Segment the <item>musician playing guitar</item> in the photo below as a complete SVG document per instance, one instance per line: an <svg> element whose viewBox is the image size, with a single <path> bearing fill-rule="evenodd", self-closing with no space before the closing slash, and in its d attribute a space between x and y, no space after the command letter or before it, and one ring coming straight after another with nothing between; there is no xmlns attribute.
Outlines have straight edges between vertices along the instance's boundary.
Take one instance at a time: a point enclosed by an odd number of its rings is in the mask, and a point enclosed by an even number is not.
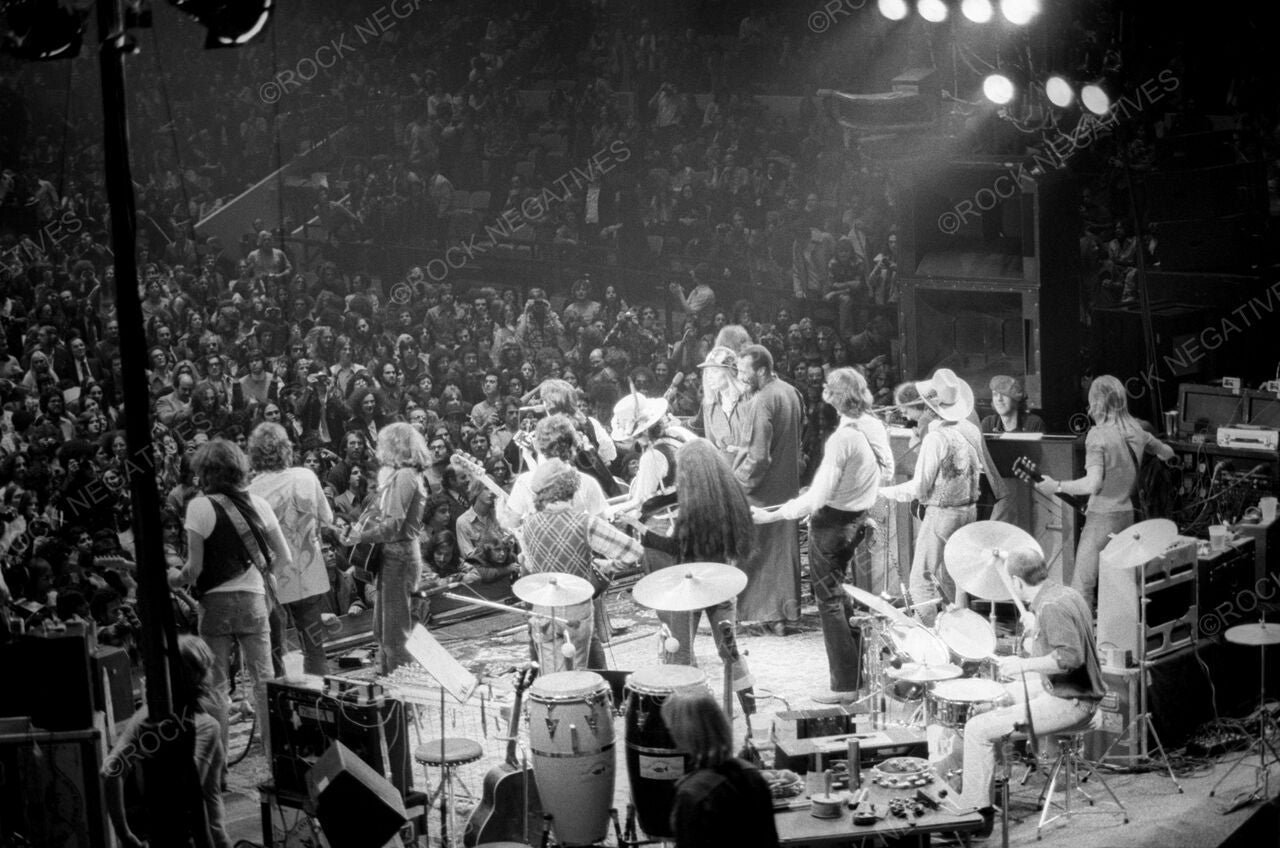
<svg viewBox="0 0 1280 848"><path fill-rule="evenodd" d="M1029 657L1012 656L1000 658L1001 677L1022 677L1005 687L1014 704L971 717L964 729L963 791L958 800L960 807L977 809L983 814L988 835L994 820L990 791L995 769L994 743L1028 721L1036 733L1050 733L1077 725L1093 714L1105 693L1089 609L1079 592L1048 577L1048 568L1040 552L1023 548L997 554L993 567L1000 571L1021 613L1030 644Z"/></svg>

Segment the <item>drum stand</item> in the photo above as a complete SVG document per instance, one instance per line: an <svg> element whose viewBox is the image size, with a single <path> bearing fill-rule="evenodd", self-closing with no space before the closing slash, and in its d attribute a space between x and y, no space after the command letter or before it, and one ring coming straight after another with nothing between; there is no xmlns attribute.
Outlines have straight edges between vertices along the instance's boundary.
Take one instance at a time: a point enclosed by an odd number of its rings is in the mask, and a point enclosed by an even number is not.
<svg viewBox="0 0 1280 848"><path fill-rule="evenodd" d="M1139 680L1139 714L1133 717L1128 726L1108 747L1099 759L1099 763L1105 763L1112 750L1127 737L1132 736L1132 742L1139 748L1137 753L1121 755L1114 758L1132 763L1153 759L1147 749L1148 733L1155 743L1155 749L1164 768L1180 795L1185 791L1176 777L1166 752L1151 718L1148 699L1148 681L1150 666L1147 656L1146 636L1148 599L1144 572L1140 568L1138 579L1140 587L1139 612L1137 628L1137 636Z"/></svg>

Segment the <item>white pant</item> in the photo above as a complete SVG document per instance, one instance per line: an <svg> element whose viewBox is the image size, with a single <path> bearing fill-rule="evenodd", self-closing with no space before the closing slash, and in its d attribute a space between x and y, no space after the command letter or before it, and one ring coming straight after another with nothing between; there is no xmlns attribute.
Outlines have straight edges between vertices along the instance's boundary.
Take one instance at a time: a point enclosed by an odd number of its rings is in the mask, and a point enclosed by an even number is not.
<svg viewBox="0 0 1280 848"><path fill-rule="evenodd" d="M1013 705L977 715L966 721L964 732L963 788L957 802L961 808L983 808L991 805L991 786L995 769L994 744L1004 736L1013 733L1015 724L1026 724L1027 711L1022 679L1004 685L1015 701ZM1029 673L1026 678L1032 721L1037 735L1041 737L1079 724L1087 719L1096 707L1096 701L1058 698L1044 691L1041 674ZM1019 738L1025 738L1025 733L1018 733Z"/></svg>

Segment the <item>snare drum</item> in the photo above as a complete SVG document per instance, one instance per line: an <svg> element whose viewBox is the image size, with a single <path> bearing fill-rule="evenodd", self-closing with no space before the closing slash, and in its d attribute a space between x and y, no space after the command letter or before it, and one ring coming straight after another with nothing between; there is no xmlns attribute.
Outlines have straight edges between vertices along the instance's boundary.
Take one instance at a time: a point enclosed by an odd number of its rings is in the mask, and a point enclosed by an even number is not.
<svg viewBox="0 0 1280 848"><path fill-rule="evenodd" d="M635 671L628 678L626 684L625 730L626 766L640 826L648 836L670 837L675 835L670 826L670 814L674 802L676 782L693 768L692 757L679 750L661 715L662 704L675 692L687 689L706 689L707 675L700 669L683 665L669 664Z"/></svg>
<svg viewBox="0 0 1280 848"><path fill-rule="evenodd" d="M993 681L977 678L965 678L940 681L934 684L926 696L926 709L927 723L961 730L970 717L1001 707L1012 705L1015 701L1001 685Z"/></svg>
<svg viewBox="0 0 1280 848"><path fill-rule="evenodd" d="M614 792L616 767L612 699L608 683L598 674L586 671L569 671L540 676L528 691L529 733L533 767L544 811L550 814L557 842L567 846L593 845L604 839L607 833Z"/></svg>
<svg viewBox="0 0 1280 848"><path fill-rule="evenodd" d="M968 609L957 609L939 614L936 623L936 633L956 657L955 664L962 665L966 662L977 662L989 659L996 651L996 635L990 622L980 615Z"/></svg>

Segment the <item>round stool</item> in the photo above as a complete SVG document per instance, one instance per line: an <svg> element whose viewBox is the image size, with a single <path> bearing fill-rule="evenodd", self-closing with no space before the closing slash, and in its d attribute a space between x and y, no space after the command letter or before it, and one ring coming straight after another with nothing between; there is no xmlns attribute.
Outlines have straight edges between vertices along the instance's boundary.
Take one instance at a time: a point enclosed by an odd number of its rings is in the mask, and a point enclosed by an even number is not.
<svg viewBox="0 0 1280 848"><path fill-rule="evenodd" d="M462 738L432 739L418 746L414 753L414 760L424 767L424 785L429 789L429 767L434 766L442 769L441 781L434 791L429 791L427 804L428 808L440 798L441 824L440 845L455 845L449 838L449 821L455 810L454 781L456 768L479 760L483 754L482 746L473 740Z"/></svg>
<svg viewBox="0 0 1280 848"><path fill-rule="evenodd" d="M1050 771L1047 782L1041 792L1038 805L1041 810L1036 837L1038 842L1041 838L1043 829L1054 821L1075 815L1094 814L1121 814L1126 825L1129 821L1127 809L1111 789L1099 771L1083 756L1084 734L1091 729L1097 710L1073 726L1046 734L1057 743L1059 752ZM1095 779L1115 804L1115 809L1095 809L1095 799L1080 784L1087 779ZM1072 809L1072 790L1080 793L1091 809ZM1060 777L1063 782L1063 800L1061 804L1054 800L1054 792ZM1063 811L1050 816L1053 807L1058 807Z"/></svg>

